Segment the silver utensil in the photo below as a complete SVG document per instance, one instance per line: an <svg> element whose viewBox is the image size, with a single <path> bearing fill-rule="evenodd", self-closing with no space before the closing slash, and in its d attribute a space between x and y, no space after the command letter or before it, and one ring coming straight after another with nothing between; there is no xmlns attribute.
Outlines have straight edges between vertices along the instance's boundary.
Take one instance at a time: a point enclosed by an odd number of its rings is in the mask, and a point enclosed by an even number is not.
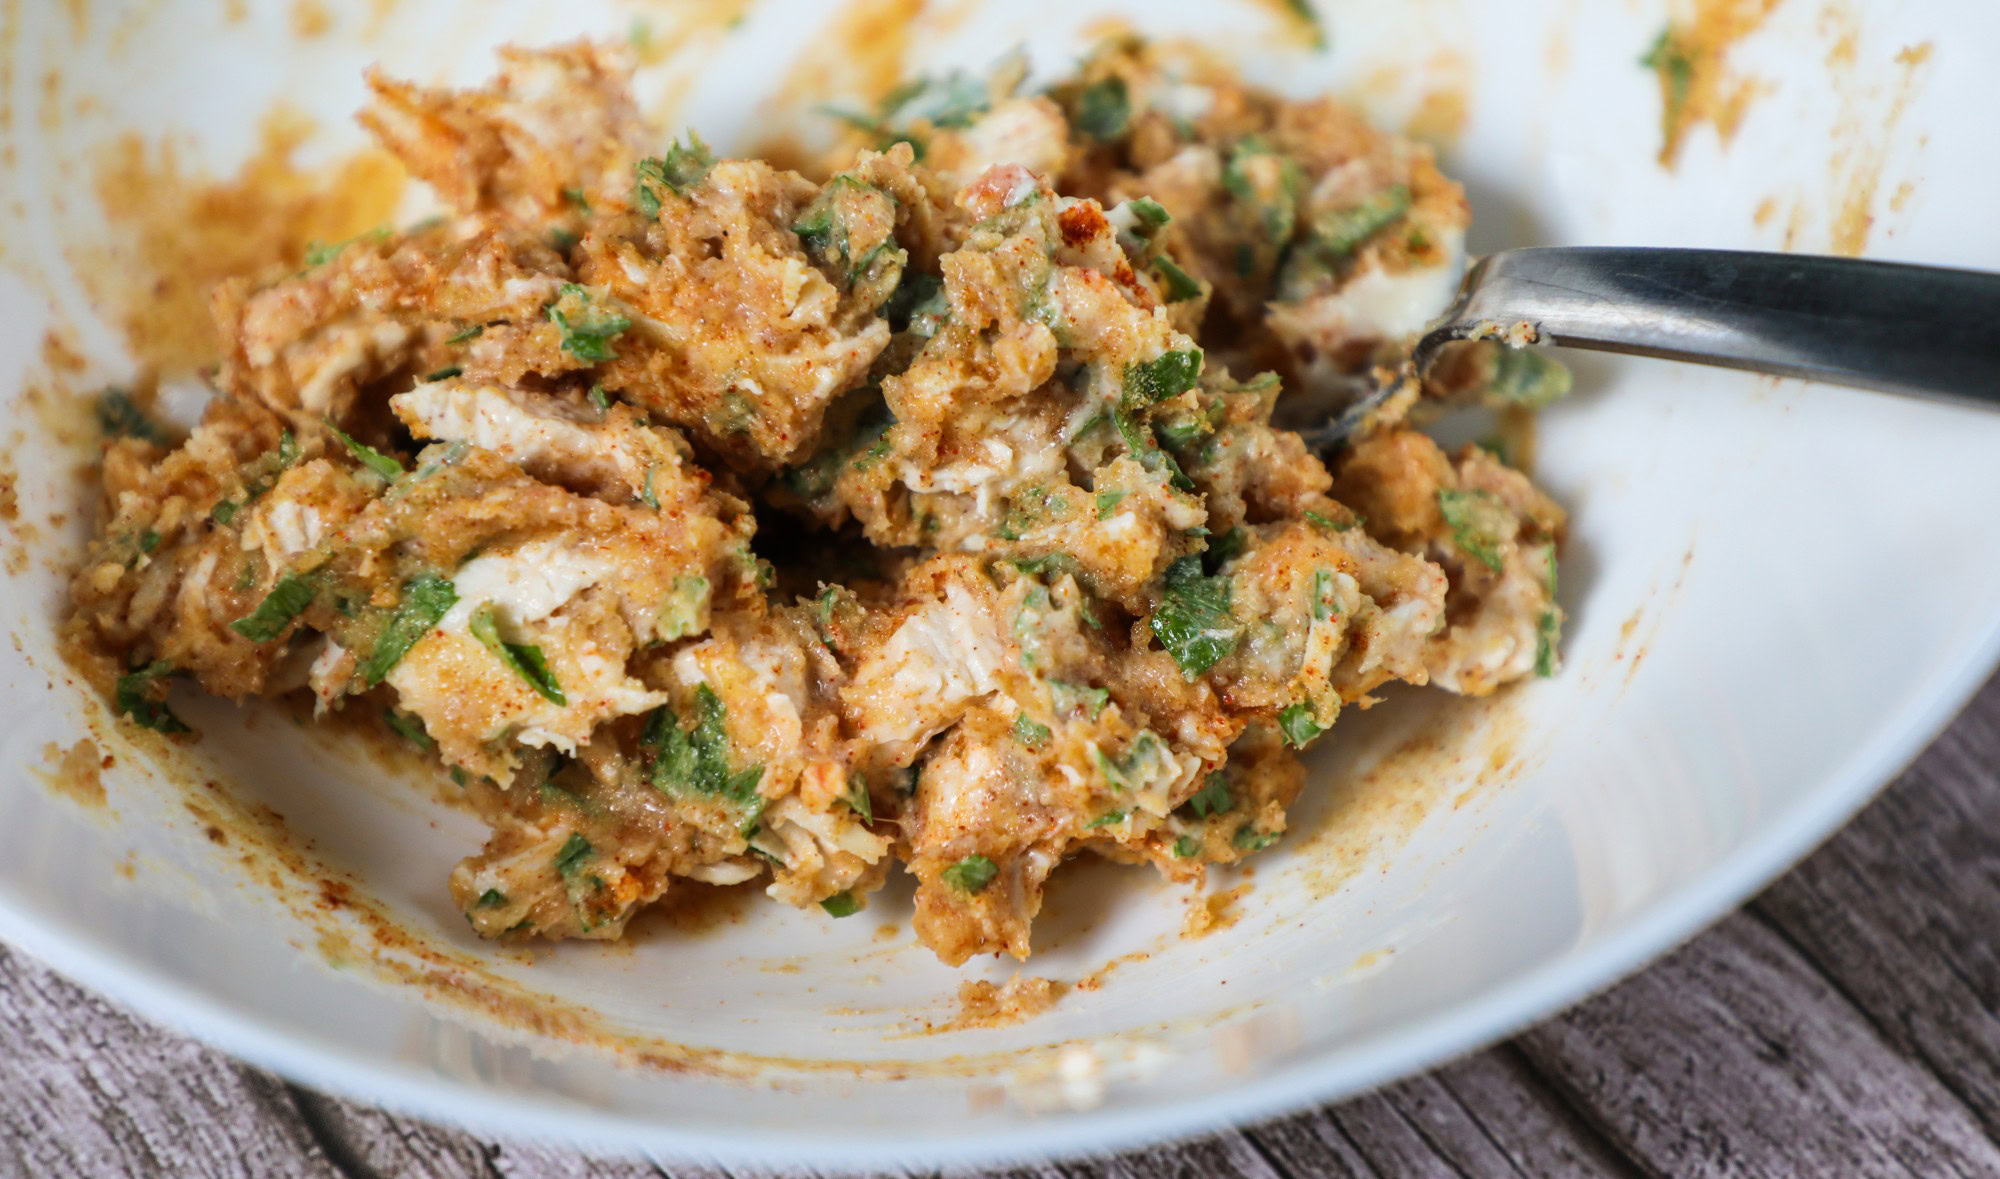
<svg viewBox="0 0 2000 1179"><path fill-rule="evenodd" d="M1558 247L1508 250L1485 257L1469 268L1454 302L1422 337L1402 370L1380 370L1358 388L1304 392L1280 398L1273 420L1321 449L1337 446L1375 409L1416 376L1451 342L1485 337L1666 358L1904 394L2000 405L2000 274L1840 257L1702 249Z"/></svg>

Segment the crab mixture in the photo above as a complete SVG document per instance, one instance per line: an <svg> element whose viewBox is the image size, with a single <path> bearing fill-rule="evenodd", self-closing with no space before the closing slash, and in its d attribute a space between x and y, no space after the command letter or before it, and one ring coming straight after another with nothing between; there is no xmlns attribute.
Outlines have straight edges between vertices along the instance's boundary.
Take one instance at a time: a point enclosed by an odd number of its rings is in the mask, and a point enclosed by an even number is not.
<svg viewBox="0 0 2000 1179"><path fill-rule="evenodd" d="M1190 881L1277 844L1306 777L1298 753L1392 680L1476 696L1557 667L1559 506L1488 449L1441 450L1403 411L1453 399L1532 408L1567 389L1567 375L1536 354L1474 344L1328 460L1268 423L1277 399L1392 365L1450 296L1462 268L1467 204L1424 147L1382 134L1332 100L1284 101L1194 57L1125 39L1102 45L1069 80L1030 89L1019 64L907 85L846 122L846 142L813 177L656 135L638 117L617 53L589 45L509 52L485 89L445 92L375 75L362 123L440 198L441 216L322 247L280 271L228 281L212 297L222 356L206 416L182 439L152 418L145 397L107 399L100 530L72 587L71 638L98 655L116 710L135 725L183 733L167 691L181 677L223 698L302 694L317 714L358 709L434 756L493 834L448 880L471 926L486 937L609 938L679 881L759 885L784 904L854 914L899 863L916 878L914 930L945 963L998 951L1025 958L1046 881L1066 858L1089 852Z"/></svg>

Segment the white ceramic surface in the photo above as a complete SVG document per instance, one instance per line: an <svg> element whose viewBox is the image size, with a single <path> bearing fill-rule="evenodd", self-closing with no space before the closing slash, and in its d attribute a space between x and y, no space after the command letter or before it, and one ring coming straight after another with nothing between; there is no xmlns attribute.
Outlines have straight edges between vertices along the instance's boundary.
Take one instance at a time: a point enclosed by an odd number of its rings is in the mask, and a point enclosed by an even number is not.
<svg viewBox="0 0 2000 1179"><path fill-rule="evenodd" d="M1484 709L1413 691L1339 725L1284 845L1262 860L1234 925L1197 940L1178 939L1183 897L1138 872L1083 865L1060 875L1030 972L1074 980L1126 952L1150 950L1035 1020L1010 1028L914 1035L914 1017L946 1018L961 977L1007 978L1010 965L943 969L912 943L898 898L846 923L766 905L694 937L657 929L628 950L573 946L529 960L481 948L449 906L442 880L477 826L353 758L270 716L190 705L206 771L277 810L314 857L417 936L473 960L455 978L512 980L594 1013L599 1030L714 1053L711 1072L631 1068L440 1002L367 966L372 935L347 912L309 917L272 901L142 757L107 736L109 812L61 799L25 770L102 718L51 653L63 555L80 528L72 455L46 438L48 414L16 413L10 450L21 505L1 594L16 641L3 647L0 804L0 935L143 1011L310 1084L482 1128L665 1152L836 1166L1108 1149L1282 1111L1380 1082L1498 1037L1628 972L1714 918L1831 832L1938 729L1991 668L2000 647L2000 547L1988 541L2000 492L2000 420L1973 412L1666 365L1583 358L1575 398L1546 417L1539 474L1575 515L1562 596L1572 616L1564 672ZM1785 4L1731 55L1732 71L1760 88L1731 144L1700 126L1671 174L1656 164L1658 89L1635 62L1667 15L1661 3L1519 2L1344 3L1325 0L1332 53L1286 48L1279 5L1146 2L1128 15L1153 32L1196 32L1276 86L1356 92L1393 124L1430 88L1464 86L1471 117L1446 160L1472 192L1476 249L1542 242L1827 248L1847 207L1872 213L1871 255L2000 267L1991 72L2000 19L1989 0ZM42 363L45 330L70 324L100 381L123 373L118 334L95 314L64 250L103 231L89 180L94 153L121 132L183 135L185 152L226 174L249 148L257 115L281 97L323 118L315 159L352 149L362 65L470 82L489 71L491 44L668 29L695 4L405 3L332 11L332 30L299 44L288 5L258 4L232 24L214 4L9 5L4 12L6 155L0 158L0 393L12 398ZM702 67L678 113L725 147L772 128L760 107L795 55L825 37L826 5L772 1L677 58ZM1016 41L1059 68L1092 18L1125 6L1066 0L986 6L964 21L933 20L924 64L977 63ZM1392 795L1422 822L1381 813Z"/></svg>

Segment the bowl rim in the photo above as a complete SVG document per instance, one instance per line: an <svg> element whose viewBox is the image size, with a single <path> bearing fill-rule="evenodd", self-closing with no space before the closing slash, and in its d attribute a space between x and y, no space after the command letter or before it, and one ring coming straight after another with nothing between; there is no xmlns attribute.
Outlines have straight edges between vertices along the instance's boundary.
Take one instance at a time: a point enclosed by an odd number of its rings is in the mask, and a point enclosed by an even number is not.
<svg viewBox="0 0 2000 1179"><path fill-rule="evenodd" d="M1118 1108L1109 1106L1049 1118L1035 1127L1028 1144L1018 1125L912 1142L885 1137L831 1138L781 1129L761 1131L755 1139L523 1096L494 1093L346 1048L335 1039L303 1039L265 1018L240 1012L194 986L150 972L114 946L81 930L51 925L0 897L0 939L141 1015L251 1064L312 1088L480 1135L621 1153L730 1163L851 1169L890 1165L975 1166L1100 1154L1177 1141L1264 1121L1362 1092L1485 1047L1610 986L1693 937L1795 864L1842 826L1938 737L2000 665L2000 611L1977 642L1883 719L1840 767L1707 869L1646 905L1588 945L1529 967L1497 987L1213 1093Z"/></svg>

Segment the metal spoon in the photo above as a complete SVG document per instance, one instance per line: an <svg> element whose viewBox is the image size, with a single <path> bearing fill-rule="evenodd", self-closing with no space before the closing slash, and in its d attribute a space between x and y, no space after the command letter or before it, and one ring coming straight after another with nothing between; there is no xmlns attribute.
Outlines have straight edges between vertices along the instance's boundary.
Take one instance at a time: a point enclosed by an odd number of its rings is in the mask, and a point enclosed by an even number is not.
<svg viewBox="0 0 2000 1179"><path fill-rule="evenodd" d="M1273 423L1296 430L1318 449L1339 446L1380 404L1421 374L1448 342L1485 337L1666 358L1911 395L2000 405L2000 274L1839 257L1700 249L1562 247L1508 250L1485 257L1468 270L1455 301L1418 342L1410 361L1399 370L1379 370L1358 389L1311 391L1280 398Z"/></svg>

